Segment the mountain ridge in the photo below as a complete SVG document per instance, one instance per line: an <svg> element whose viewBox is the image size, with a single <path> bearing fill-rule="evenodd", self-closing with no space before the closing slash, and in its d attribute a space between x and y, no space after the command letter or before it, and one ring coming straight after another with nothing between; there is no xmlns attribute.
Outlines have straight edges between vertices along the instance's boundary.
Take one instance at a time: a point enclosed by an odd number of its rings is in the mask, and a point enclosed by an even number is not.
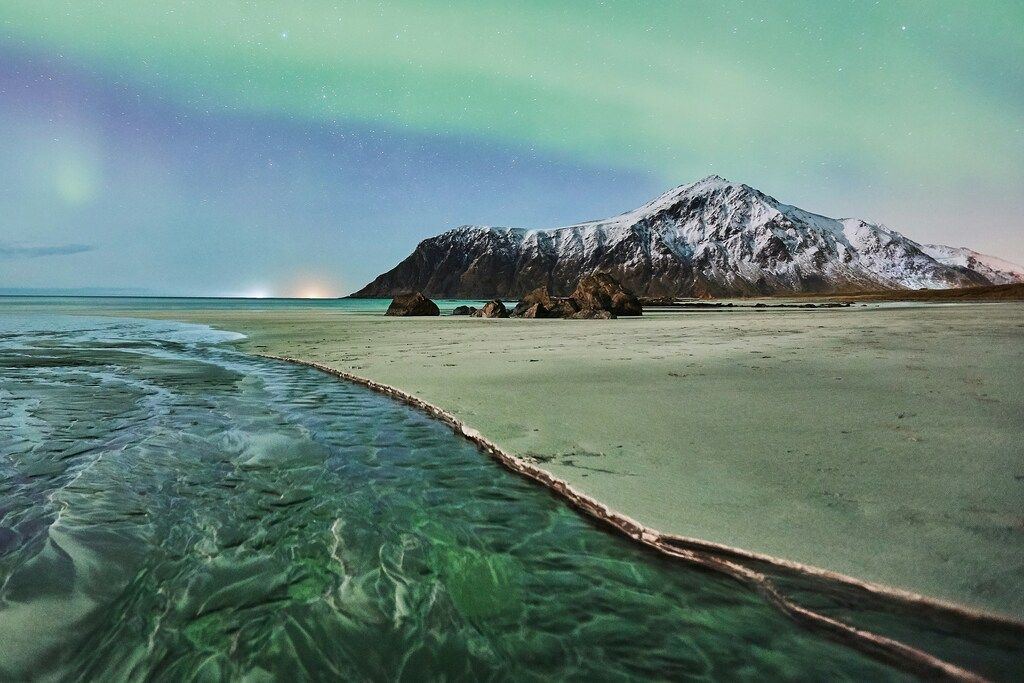
<svg viewBox="0 0 1024 683"><path fill-rule="evenodd" d="M747 185L712 175L690 184L677 186L630 212L547 230L463 225L422 241L407 258L359 291L352 297L386 297L414 290L436 298L513 298L544 285L555 295L567 295L580 277L601 271L610 273L641 296L738 296L794 293L961 287L1024 281L1024 268L968 250L918 243L885 226L854 218L835 219L790 205Z"/></svg>

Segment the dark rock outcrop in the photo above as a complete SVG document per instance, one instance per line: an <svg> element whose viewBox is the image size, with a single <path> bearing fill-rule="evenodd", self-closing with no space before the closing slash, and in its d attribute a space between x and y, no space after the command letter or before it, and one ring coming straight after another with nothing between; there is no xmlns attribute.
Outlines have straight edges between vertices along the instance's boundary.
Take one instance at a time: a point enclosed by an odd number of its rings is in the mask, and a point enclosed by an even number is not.
<svg viewBox="0 0 1024 683"><path fill-rule="evenodd" d="M642 307L638 298L624 289L618 280L606 273L596 273L581 279L571 296L580 310L608 311L614 316L638 316L642 314Z"/></svg>
<svg viewBox="0 0 1024 683"><path fill-rule="evenodd" d="M549 309L554 317L568 318L580 310L580 307L574 299L570 298L557 298L553 300L552 308Z"/></svg>
<svg viewBox="0 0 1024 683"><path fill-rule="evenodd" d="M518 317L528 319L533 319L554 317L549 314L542 304L538 303L534 303L526 308L513 317Z"/></svg>
<svg viewBox="0 0 1024 683"><path fill-rule="evenodd" d="M598 273L585 277L578 282L571 297L553 297L546 287L539 287L527 293L519 302L512 313L512 317L533 318L602 319L613 319L619 315L642 315L642 310L639 300L631 293L624 289L617 279L605 273Z"/></svg>
<svg viewBox="0 0 1024 683"><path fill-rule="evenodd" d="M534 306L539 306L533 317L550 318L562 318L567 317L579 310L579 306L570 298L552 297L546 286L542 286L527 293L519 302L512 313L512 317L526 317L523 313Z"/></svg>
<svg viewBox="0 0 1024 683"><path fill-rule="evenodd" d="M509 318L509 313L503 302L499 300L493 300L486 303L481 309L475 311L471 314L475 317L488 318Z"/></svg>
<svg viewBox="0 0 1024 683"><path fill-rule="evenodd" d="M533 310L533 315L528 317L541 318L547 317L548 307L552 305L552 300L550 295L546 286L542 286L526 293L514 308L512 312L512 317L527 317L525 314L527 310Z"/></svg>
<svg viewBox="0 0 1024 683"><path fill-rule="evenodd" d="M463 305L461 305L454 308L451 315L456 316L468 316L475 315L479 311L475 307Z"/></svg>
<svg viewBox="0 0 1024 683"><path fill-rule="evenodd" d="M389 306L386 312L387 316L436 316L440 315L439 309L435 303L419 292L400 295L395 297Z"/></svg>

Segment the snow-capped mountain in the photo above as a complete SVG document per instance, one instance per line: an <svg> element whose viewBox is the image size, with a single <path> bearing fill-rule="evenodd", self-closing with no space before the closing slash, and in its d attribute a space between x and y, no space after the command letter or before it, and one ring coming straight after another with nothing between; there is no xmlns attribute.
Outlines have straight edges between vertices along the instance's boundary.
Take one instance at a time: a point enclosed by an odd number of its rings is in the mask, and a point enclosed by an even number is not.
<svg viewBox="0 0 1024 683"><path fill-rule="evenodd" d="M832 219L785 204L749 186L713 176L674 189L635 210L611 218L543 231L465 225L421 242L410 256L352 296L387 297L416 289L431 297L458 298L515 297L544 284L555 294L568 295L581 277L601 270L611 274L640 296L716 296L918 288L942 288L992 284L993 272L1002 277L1012 271L990 265L998 260L972 253L973 259L938 255L949 247L926 247L886 227L855 219Z"/></svg>
<svg viewBox="0 0 1024 683"><path fill-rule="evenodd" d="M924 243L921 247L923 251L936 260L947 265L963 267L976 272L986 277L991 284L1008 284L1024 282L1024 267L1012 263L992 256L986 255L964 247L952 247Z"/></svg>

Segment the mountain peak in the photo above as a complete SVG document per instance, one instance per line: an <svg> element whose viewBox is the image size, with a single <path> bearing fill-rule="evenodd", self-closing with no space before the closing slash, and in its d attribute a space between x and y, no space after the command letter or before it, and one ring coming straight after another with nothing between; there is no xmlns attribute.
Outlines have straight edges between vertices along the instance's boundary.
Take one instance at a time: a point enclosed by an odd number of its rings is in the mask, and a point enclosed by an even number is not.
<svg viewBox="0 0 1024 683"><path fill-rule="evenodd" d="M691 183L678 186L666 193L662 197L673 196L690 196L716 194L743 196L747 195L774 202L776 201L756 189L746 184L729 180L717 174L713 174Z"/></svg>
<svg viewBox="0 0 1024 683"><path fill-rule="evenodd" d="M744 188L747 186L733 182L717 174L709 175L691 183L678 186L665 194L694 194L733 188Z"/></svg>
<svg viewBox="0 0 1024 683"><path fill-rule="evenodd" d="M806 292L957 287L1006 281L1024 281L1023 269L968 250L918 244L892 229L856 219L837 220L787 205L751 187L714 174L670 190L637 209L613 217L543 231L501 227L463 226L422 242L414 253L353 296L391 296L396 292L417 290L434 297L465 298L513 298L542 285L555 294L568 294L582 276L604 271L613 275L638 294L652 296L734 296Z"/></svg>
<svg viewBox="0 0 1024 683"><path fill-rule="evenodd" d="M734 209L742 205L746 207L742 212L748 214L753 210L763 213L779 210L781 206L776 200L745 184L734 182L717 175L709 175L697 181L673 188L636 209L605 220L588 222L588 224L613 224L620 225L631 224L682 205L715 205Z"/></svg>

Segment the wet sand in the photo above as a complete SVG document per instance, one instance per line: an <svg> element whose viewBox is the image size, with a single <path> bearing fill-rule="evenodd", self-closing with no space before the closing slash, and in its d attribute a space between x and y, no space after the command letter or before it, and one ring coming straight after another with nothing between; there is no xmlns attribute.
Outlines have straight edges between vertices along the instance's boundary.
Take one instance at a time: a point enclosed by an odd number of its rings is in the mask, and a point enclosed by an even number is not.
<svg viewBox="0 0 1024 683"><path fill-rule="evenodd" d="M532 459L585 493L651 527L807 563L887 585L1024 618L1024 316L1020 303L674 312L614 321L535 321L452 318L398 319L323 310L209 311L197 310L117 312L207 323L250 335L239 347L249 351L301 358L400 388L444 408L506 450Z"/></svg>

